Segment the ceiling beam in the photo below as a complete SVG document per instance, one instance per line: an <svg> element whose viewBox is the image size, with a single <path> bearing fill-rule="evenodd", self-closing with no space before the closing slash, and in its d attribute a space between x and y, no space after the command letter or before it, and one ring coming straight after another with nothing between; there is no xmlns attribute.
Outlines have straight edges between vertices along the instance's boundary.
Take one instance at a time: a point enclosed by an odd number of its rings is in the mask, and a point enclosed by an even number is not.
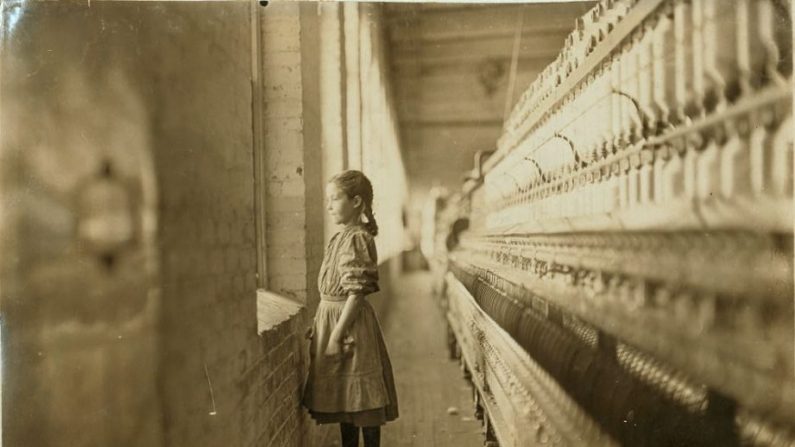
<svg viewBox="0 0 795 447"><path fill-rule="evenodd" d="M474 55L464 55L442 56L427 57L421 56L413 57L393 58L392 63L393 67L397 69L404 67L411 69L418 67L421 72L429 68L455 68L476 66L485 62L491 61L502 62L510 62L511 55L480 55L476 54ZM519 62L528 62L546 65L554 60L558 53L556 52L551 52L547 54L540 55L518 56Z"/></svg>
<svg viewBox="0 0 795 447"><path fill-rule="evenodd" d="M530 32L571 32L574 28L576 19L589 9L590 4L530 5L502 5L468 9L455 13L427 14L423 12L400 15L387 14L390 40L394 42L415 37L429 40L454 38L468 35L478 36L484 33L507 32L514 33L521 17L523 29Z"/></svg>
<svg viewBox="0 0 795 447"><path fill-rule="evenodd" d="M464 32L456 30L446 31L426 31L420 32L412 31L410 27L394 28L390 29L389 41L394 45L401 45L406 42L414 42L422 44L437 44L442 43L475 41L489 39L513 39L515 36L515 29L504 29L496 30L487 28L479 30L468 30ZM562 41L574 28L573 23L571 28L563 28L558 25L549 25L533 27L525 26L522 32L522 38L527 39L539 36L545 36L554 35L559 36Z"/></svg>
<svg viewBox="0 0 795 447"><path fill-rule="evenodd" d="M512 15L524 13L542 14L553 17L572 15L570 11L580 15L592 8L596 1L575 1L552 3L513 3L491 4L487 3L473 4L460 3L456 4L434 3L417 3L405 6L397 5L392 5L386 9L386 19L389 24L418 16L432 20L442 16L446 19L454 19L458 16L462 16L495 12Z"/></svg>
<svg viewBox="0 0 795 447"><path fill-rule="evenodd" d="M463 55L503 56L512 57L515 38L510 38L498 38L480 39L473 41L450 41L444 44L440 43L429 45L423 45L418 48L412 46L394 45L391 53L392 59L403 59L407 57L413 57L430 58ZM521 40L518 54L525 57L530 56L551 57L550 61L557 55L564 43L564 34L547 34Z"/></svg>
<svg viewBox="0 0 795 447"><path fill-rule="evenodd" d="M410 127L502 127L503 121L499 119L479 120L466 119L444 120L427 120L405 119L400 119L399 122L401 126Z"/></svg>
<svg viewBox="0 0 795 447"><path fill-rule="evenodd" d="M408 42L414 42L422 44L436 44L457 43L474 41L491 40L514 39L516 34L514 30L491 30L487 29L482 31L462 33L443 33L429 34L425 33L418 36L411 37L406 35L408 31L395 32L390 40L393 45L399 47ZM521 35L522 40L531 40L532 38L541 36L546 37L554 36L563 41L571 31L562 29L559 27L541 27L532 29L524 29Z"/></svg>

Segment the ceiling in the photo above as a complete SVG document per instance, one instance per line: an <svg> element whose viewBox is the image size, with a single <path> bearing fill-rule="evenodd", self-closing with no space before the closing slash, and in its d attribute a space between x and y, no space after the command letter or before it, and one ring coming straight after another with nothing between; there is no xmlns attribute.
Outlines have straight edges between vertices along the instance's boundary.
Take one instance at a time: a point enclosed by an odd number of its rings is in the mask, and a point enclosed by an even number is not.
<svg viewBox="0 0 795 447"><path fill-rule="evenodd" d="M574 28L575 20L593 7L594 2L571 2L567 3L502 4L384 3L389 52L396 107L400 123L401 140L413 194L422 196L431 186L444 186L454 190L460 186L463 173L472 168L474 154L481 149L493 149L500 135L505 114L545 66L555 59L566 37ZM518 42L515 79L510 101L506 105L512 70L512 55Z"/></svg>

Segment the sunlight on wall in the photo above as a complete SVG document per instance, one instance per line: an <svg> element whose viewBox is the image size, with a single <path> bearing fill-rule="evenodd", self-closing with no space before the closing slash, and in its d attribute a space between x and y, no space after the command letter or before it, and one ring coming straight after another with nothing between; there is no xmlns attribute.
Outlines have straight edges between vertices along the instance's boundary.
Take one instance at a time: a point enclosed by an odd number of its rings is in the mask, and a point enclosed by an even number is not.
<svg viewBox="0 0 795 447"><path fill-rule="evenodd" d="M381 237L377 238L379 259L383 261L400 254L404 248L403 209L408 193L405 169L401 151L397 128L397 120L391 95L384 48L382 16L370 5L362 5L360 19L360 62L362 118L362 169L372 181L375 195L374 211L379 224Z"/></svg>

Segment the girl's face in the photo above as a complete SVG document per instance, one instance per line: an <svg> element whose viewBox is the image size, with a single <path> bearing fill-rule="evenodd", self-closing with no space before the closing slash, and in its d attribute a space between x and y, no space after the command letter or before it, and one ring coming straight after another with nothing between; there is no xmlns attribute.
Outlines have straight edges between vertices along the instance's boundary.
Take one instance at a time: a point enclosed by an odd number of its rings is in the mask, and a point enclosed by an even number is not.
<svg viewBox="0 0 795 447"><path fill-rule="evenodd" d="M326 185L326 195L327 203L326 208L334 223L346 225L356 222L359 218L361 210L362 199L359 195L351 198L333 182Z"/></svg>

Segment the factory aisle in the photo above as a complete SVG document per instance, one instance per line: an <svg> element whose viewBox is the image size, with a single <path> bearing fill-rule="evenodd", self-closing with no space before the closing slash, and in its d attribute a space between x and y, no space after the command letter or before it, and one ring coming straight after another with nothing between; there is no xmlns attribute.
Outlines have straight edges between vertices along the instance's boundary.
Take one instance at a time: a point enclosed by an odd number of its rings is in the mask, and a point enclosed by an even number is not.
<svg viewBox="0 0 795 447"><path fill-rule="evenodd" d="M382 445L386 447L454 447L479 447L483 445L480 422L474 418L470 386L463 377L457 361L450 360L447 354L444 316L430 293L430 275L426 272L412 272L399 279L390 303L383 307L388 310L380 318L393 365L400 401L401 417L396 421L386 425L383 431ZM457 414L448 414L449 407L457 408Z"/></svg>

